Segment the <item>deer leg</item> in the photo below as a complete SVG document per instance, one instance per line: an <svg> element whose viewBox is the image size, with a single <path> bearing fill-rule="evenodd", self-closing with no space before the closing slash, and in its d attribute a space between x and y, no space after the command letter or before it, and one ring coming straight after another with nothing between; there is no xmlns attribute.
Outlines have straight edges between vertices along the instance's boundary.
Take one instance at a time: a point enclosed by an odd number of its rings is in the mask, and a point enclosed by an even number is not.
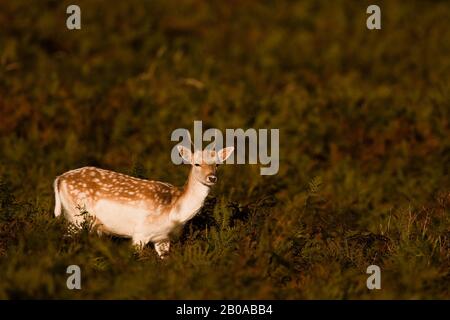
<svg viewBox="0 0 450 320"><path fill-rule="evenodd" d="M132 244L136 251L142 251L148 242L150 240L145 238L133 236L132 240Z"/></svg>
<svg viewBox="0 0 450 320"><path fill-rule="evenodd" d="M102 235L106 234L106 230L104 226L99 219L95 217L94 219L93 228L96 232L99 237L104 236Z"/></svg>
<svg viewBox="0 0 450 320"><path fill-rule="evenodd" d="M156 242L155 245L155 249L157 252L160 258L163 259L166 257L169 251L170 247L170 241L168 240L161 240L163 241Z"/></svg>

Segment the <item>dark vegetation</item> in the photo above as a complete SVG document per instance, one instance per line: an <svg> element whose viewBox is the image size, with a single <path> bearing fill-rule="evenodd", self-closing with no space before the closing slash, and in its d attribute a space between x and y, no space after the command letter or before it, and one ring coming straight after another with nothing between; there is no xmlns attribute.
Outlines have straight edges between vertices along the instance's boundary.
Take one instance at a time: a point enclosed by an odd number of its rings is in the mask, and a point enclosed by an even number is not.
<svg viewBox="0 0 450 320"><path fill-rule="evenodd" d="M382 31L368 31L365 25L367 1L224 1L211 3L204 1L0 1L0 298L116 298L161 299L172 298L381 299L450 299L450 138L450 4L446 1L377 1L382 8ZM53 177L67 170L90 165L182 185L188 173L188 166L175 166L170 162L171 132L178 127L192 130L194 120L203 120L205 125L220 128L280 128L280 172L274 176L260 176L258 165L222 166L218 182L201 213L187 225L182 236L173 244L170 258L160 262L151 246L136 256L127 240L90 235L86 230L67 236L65 220L53 218ZM75 2L82 8L82 30L69 32L65 27L65 8ZM66 268L73 263L82 268L82 291L66 289ZM382 269L382 291L366 289L366 268L375 263Z"/></svg>

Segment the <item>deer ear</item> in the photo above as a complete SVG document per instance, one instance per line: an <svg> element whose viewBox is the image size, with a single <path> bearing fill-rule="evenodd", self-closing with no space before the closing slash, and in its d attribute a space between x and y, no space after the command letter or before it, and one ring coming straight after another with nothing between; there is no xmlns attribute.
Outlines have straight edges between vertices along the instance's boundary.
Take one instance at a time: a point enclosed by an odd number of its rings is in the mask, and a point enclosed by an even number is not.
<svg viewBox="0 0 450 320"><path fill-rule="evenodd" d="M185 161L190 164L192 163L192 151L187 148L183 146L179 145L178 144L177 148L180 155L183 159Z"/></svg>
<svg viewBox="0 0 450 320"><path fill-rule="evenodd" d="M220 162L224 162L233 152L234 151L234 147L226 147L228 148L224 148L218 151L217 156Z"/></svg>

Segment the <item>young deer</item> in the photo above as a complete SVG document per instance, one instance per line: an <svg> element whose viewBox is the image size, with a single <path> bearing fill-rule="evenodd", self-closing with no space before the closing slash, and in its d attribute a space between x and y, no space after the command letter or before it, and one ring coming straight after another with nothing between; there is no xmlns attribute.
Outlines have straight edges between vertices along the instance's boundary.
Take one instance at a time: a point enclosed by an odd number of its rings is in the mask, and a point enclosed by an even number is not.
<svg viewBox="0 0 450 320"><path fill-rule="evenodd" d="M224 148L217 152L211 150L197 151L193 154L188 148L178 146L178 150L183 159L192 165L188 180L183 188L178 188L170 184L157 181L144 180L122 174L93 167L85 167L67 172L56 178L54 182L55 200L55 217L59 216L64 208L65 217L79 229L86 216L79 213L81 208L89 213L98 232L131 238L134 245L142 248L149 242L153 243L158 254L162 259L168 253L170 244L170 234L179 229L198 212L210 190L217 180L216 171L218 164L224 162L234 151L233 147Z"/></svg>

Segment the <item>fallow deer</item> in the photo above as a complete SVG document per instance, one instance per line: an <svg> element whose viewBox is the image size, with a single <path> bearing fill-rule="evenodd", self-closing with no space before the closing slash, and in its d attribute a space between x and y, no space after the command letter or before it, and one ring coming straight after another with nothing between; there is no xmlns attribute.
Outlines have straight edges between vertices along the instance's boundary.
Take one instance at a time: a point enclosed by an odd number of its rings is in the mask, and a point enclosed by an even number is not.
<svg viewBox="0 0 450 320"><path fill-rule="evenodd" d="M139 248L143 248L149 242L153 243L158 254L162 259L168 253L170 244L170 236L173 231L178 230L188 221L194 217L201 207L211 188L217 181L216 170L219 163L223 163L234 151L234 147L225 148L218 151L210 150L199 150L192 153L190 149L178 145L178 150L182 158L192 165L188 179L183 188L179 188L167 183L142 179L115 172L92 167L85 167L67 172L57 177L54 182L55 202L54 214L57 218L63 211L66 219L79 228L86 217L80 213L80 208L86 211L93 219L97 231L122 237L131 238L133 244Z"/></svg>

